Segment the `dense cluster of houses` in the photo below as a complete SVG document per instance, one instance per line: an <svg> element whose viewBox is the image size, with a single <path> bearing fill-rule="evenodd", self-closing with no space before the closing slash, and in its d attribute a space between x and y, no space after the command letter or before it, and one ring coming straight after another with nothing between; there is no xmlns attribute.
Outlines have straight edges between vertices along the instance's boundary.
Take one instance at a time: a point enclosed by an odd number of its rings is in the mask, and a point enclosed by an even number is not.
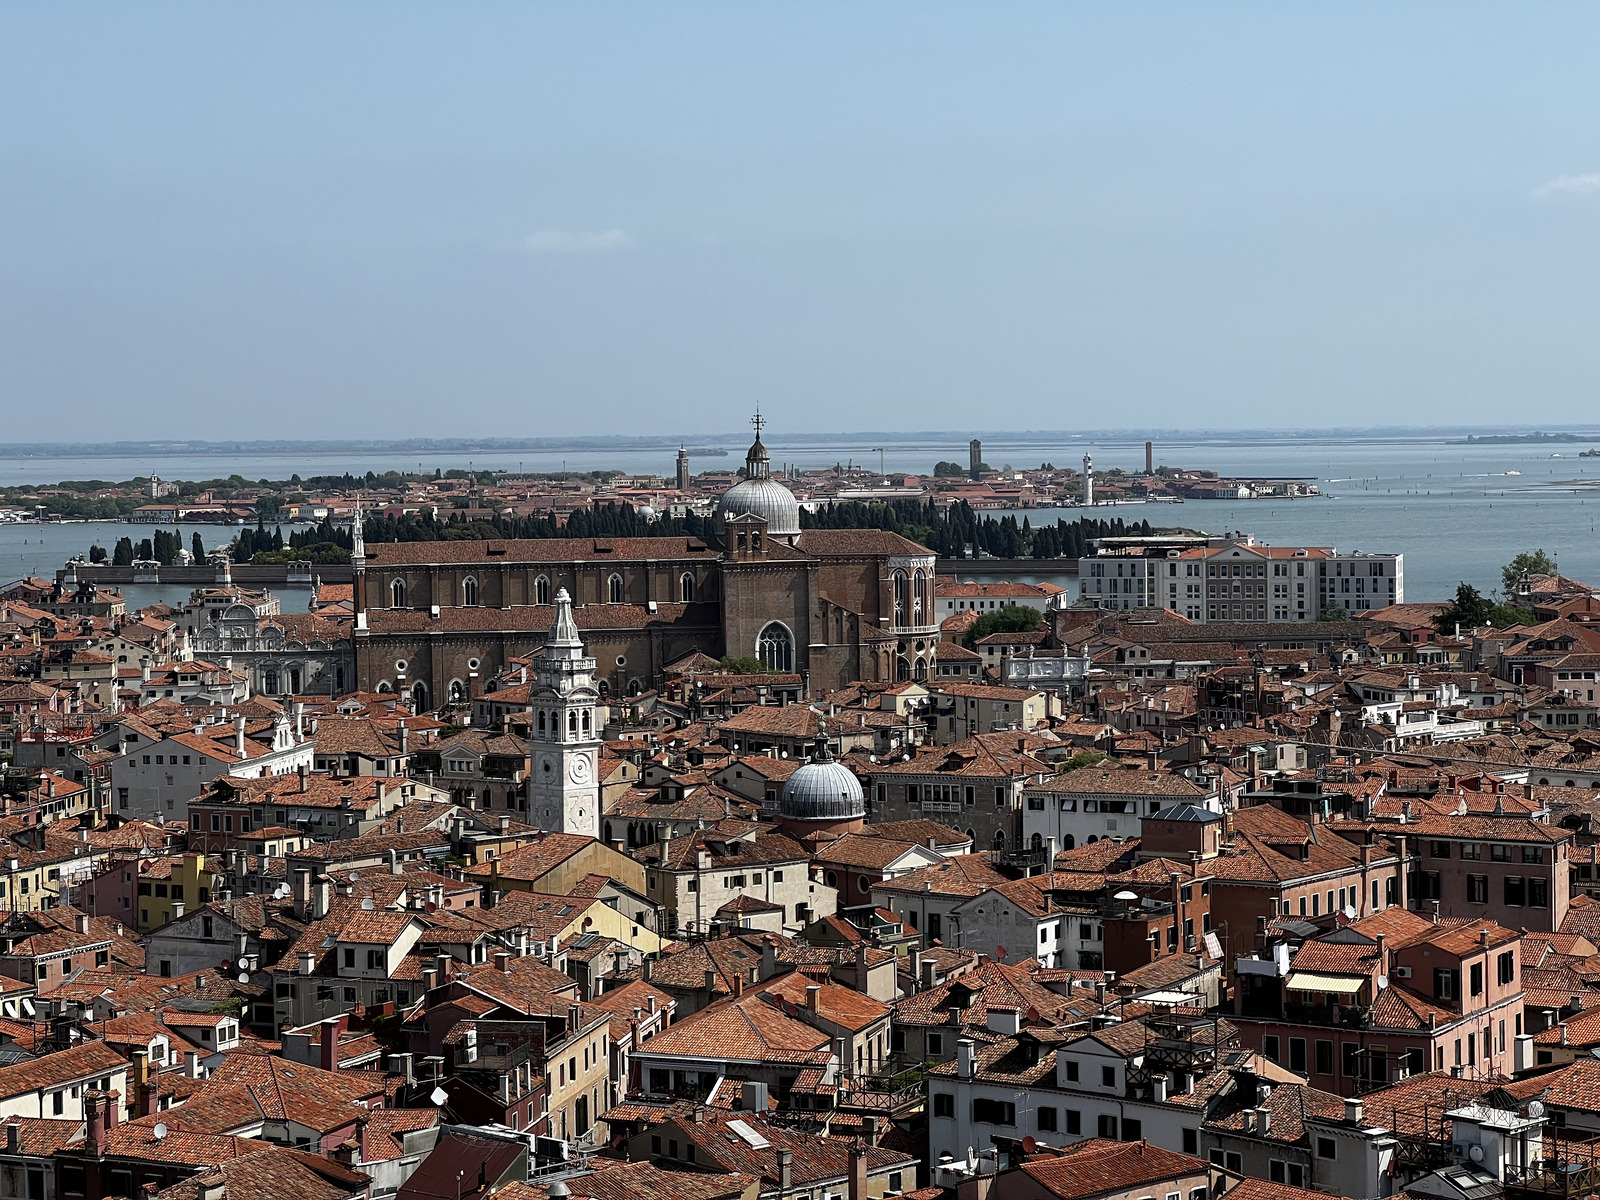
<svg viewBox="0 0 1600 1200"><path fill-rule="evenodd" d="M1349 621L1235 628L1159 613L1062 605L1050 588L940 582L938 669L929 678L813 692L802 674L739 674L701 653L673 662L662 687L594 707L591 769L531 782L559 671L530 654L446 712L413 712L396 692L262 693L251 670L193 654L214 610L252 602L235 588L202 589L189 609L125 613L116 594L22 580L0 598L0 739L7 755L0 832L0 1195L55 1200L109 1196L276 1200L459 1196L822 1200L1184 1200L1415 1196L1455 1200L1595 1191L1600 1114L1599 615L1590 589L1557 576L1530 589L1531 626L1439 632L1436 605L1390 605ZM598 798L584 831L532 812L531 794ZM971 637L983 616L1016 604L1035 611L1035 629ZM329 588L315 620L338 621L341 596Z"/></svg>

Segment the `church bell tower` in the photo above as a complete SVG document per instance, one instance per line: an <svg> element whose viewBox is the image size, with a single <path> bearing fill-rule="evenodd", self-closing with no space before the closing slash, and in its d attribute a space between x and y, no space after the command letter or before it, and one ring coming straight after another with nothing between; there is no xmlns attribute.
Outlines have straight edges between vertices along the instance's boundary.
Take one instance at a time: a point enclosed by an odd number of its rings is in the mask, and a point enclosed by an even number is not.
<svg viewBox="0 0 1600 1200"><path fill-rule="evenodd" d="M596 724L596 660L586 656L573 618L571 598L563 588L555 595L555 614L541 658L536 660L530 698L531 705L529 803L530 822L547 831L599 837L600 799L598 773L599 730Z"/></svg>

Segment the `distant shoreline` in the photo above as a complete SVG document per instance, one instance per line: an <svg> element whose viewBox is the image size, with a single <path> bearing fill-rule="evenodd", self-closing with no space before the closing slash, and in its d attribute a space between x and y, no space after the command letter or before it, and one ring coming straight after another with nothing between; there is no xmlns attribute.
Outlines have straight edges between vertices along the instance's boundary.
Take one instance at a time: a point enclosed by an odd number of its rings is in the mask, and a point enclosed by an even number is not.
<svg viewBox="0 0 1600 1200"><path fill-rule="evenodd" d="M767 441L798 445L872 449L875 442L906 448L948 446L952 441L989 440L1009 444L1021 438L1060 446L1153 441L1169 443L1254 442L1264 445L1359 440L1377 443L1418 442L1456 445L1566 443L1600 440L1600 426L1577 425L1553 434L1523 426L1469 426L1276 429L941 430L810 433L772 428ZM502 454L515 452L604 451L676 452L681 445L693 443L691 454L714 454L717 448L744 447L748 434L607 435L525 438L457 438L195 441L168 440L0 444L0 458L31 459L122 457L232 456L287 457L316 454Z"/></svg>

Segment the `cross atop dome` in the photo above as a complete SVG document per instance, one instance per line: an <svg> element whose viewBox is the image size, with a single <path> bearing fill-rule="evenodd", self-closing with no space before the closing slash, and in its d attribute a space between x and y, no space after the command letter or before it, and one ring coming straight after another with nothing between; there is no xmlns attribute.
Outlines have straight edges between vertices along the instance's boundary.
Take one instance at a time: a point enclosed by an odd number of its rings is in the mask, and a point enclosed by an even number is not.
<svg viewBox="0 0 1600 1200"><path fill-rule="evenodd" d="M757 441L759 442L762 430L765 424L765 420L760 413L758 402L756 411L750 422L754 427Z"/></svg>

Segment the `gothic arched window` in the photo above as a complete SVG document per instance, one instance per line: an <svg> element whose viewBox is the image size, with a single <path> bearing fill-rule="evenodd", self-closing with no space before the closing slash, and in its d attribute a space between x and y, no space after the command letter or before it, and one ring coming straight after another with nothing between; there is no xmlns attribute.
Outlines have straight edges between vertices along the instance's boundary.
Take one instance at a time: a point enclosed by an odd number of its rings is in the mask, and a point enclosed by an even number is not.
<svg viewBox="0 0 1600 1200"><path fill-rule="evenodd" d="M468 606L476 606L478 602L478 584L475 578L469 577L463 581L462 589L463 605Z"/></svg>
<svg viewBox="0 0 1600 1200"><path fill-rule="evenodd" d="M680 578L679 585L679 598L681 603L691 603L694 599L695 582L692 573L685 572Z"/></svg>
<svg viewBox="0 0 1600 1200"><path fill-rule="evenodd" d="M913 619L912 624L917 625L924 624L922 619L924 596L924 574L920 568L913 573L912 584L912 607Z"/></svg>
<svg viewBox="0 0 1600 1200"><path fill-rule="evenodd" d="M545 605L550 603L550 582L548 576L540 575L535 579L535 598L537 604Z"/></svg>
<svg viewBox="0 0 1600 1200"><path fill-rule="evenodd" d="M908 581L905 572L897 570L892 576L893 604L895 623L899 625L903 624L907 605L907 593Z"/></svg>
<svg viewBox="0 0 1600 1200"><path fill-rule="evenodd" d="M787 673L793 671L794 657L794 642L790 631L780 622L771 622L761 631L756 644L756 656L770 672Z"/></svg>
<svg viewBox="0 0 1600 1200"><path fill-rule="evenodd" d="M609 602L613 604L620 604L623 600L623 580L621 574L612 574L608 581L608 594Z"/></svg>
<svg viewBox="0 0 1600 1200"><path fill-rule="evenodd" d="M465 699L465 690L463 684L458 680L452 680L449 686L450 701L453 703L459 702Z"/></svg>
<svg viewBox="0 0 1600 1200"><path fill-rule="evenodd" d="M417 682L412 685L411 692L411 707L413 712L420 713L428 711L428 692L426 687L422 682Z"/></svg>
<svg viewBox="0 0 1600 1200"><path fill-rule="evenodd" d="M404 579L394 579L390 584L391 598L391 608L404 608L406 604L406 587Z"/></svg>

